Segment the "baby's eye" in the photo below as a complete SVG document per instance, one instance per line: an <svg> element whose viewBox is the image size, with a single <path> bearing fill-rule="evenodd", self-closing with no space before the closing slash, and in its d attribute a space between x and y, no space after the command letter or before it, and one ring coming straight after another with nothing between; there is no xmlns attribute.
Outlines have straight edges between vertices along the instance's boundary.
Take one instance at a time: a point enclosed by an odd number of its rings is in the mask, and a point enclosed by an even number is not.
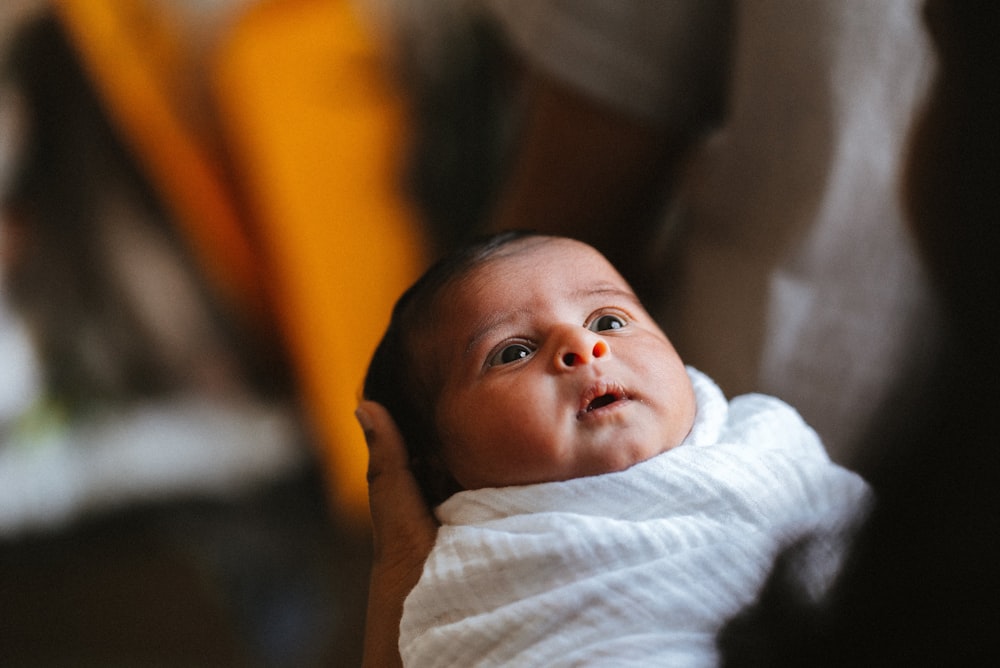
<svg viewBox="0 0 1000 668"><path fill-rule="evenodd" d="M600 316L591 322L588 327L591 330L597 332L620 329L626 326L626 321L620 316L612 314L608 314Z"/></svg>
<svg viewBox="0 0 1000 668"><path fill-rule="evenodd" d="M514 343L504 347L492 355L488 361L489 366L497 366L511 363L529 357L533 352L531 348L525 344L521 343Z"/></svg>

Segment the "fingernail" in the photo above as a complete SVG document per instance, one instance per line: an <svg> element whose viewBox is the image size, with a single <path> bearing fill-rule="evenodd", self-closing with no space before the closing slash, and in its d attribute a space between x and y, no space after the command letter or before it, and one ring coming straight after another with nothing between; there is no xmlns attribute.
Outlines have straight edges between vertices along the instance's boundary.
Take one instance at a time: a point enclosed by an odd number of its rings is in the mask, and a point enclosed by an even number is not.
<svg viewBox="0 0 1000 668"><path fill-rule="evenodd" d="M362 407L358 407L354 414L364 433L366 441L370 441L373 434L373 423L370 414Z"/></svg>

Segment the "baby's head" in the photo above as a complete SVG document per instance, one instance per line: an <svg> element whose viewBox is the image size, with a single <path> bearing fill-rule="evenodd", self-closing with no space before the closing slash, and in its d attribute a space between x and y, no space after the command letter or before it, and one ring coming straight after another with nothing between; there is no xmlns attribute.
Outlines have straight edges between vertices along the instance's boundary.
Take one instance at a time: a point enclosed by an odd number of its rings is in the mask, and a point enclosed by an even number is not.
<svg viewBox="0 0 1000 668"><path fill-rule="evenodd" d="M513 232L501 234L468 247L434 265L398 300L389 326L372 359L364 385L364 397L382 403L394 417L407 444L414 472L428 500L435 505L459 490L555 481L622 470L680 444L690 430L695 416L694 392L683 364L670 342L611 264L591 246L570 239Z"/></svg>

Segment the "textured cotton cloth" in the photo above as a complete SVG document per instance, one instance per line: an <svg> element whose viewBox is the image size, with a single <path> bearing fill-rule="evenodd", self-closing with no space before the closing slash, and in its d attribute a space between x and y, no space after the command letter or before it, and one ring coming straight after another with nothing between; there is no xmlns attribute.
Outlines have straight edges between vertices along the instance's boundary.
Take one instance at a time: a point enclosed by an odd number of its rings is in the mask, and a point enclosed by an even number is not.
<svg viewBox="0 0 1000 668"><path fill-rule="evenodd" d="M868 488L858 476L830 462L816 435L787 404L766 395L745 395L728 402L713 381L689 368L696 392L698 409L693 430L681 445L622 472L553 483L460 492L436 509L442 525L419 582L405 601L399 645L405 666L532 666L625 665L708 666L716 664L715 636L722 623L754 600L781 549L807 536L813 536L809 567L803 574L808 590L820 596L834 575L851 531L867 506Z"/></svg>

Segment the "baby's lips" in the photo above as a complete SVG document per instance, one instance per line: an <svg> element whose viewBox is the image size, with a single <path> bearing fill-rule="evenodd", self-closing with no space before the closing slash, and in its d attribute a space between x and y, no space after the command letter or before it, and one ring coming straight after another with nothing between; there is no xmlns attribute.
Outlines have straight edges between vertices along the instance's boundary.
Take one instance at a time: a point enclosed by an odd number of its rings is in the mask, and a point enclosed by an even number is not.
<svg viewBox="0 0 1000 668"><path fill-rule="evenodd" d="M598 381L588 387L586 391L582 394L577 417L581 417L596 410L630 397L624 388L618 383L606 381Z"/></svg>

